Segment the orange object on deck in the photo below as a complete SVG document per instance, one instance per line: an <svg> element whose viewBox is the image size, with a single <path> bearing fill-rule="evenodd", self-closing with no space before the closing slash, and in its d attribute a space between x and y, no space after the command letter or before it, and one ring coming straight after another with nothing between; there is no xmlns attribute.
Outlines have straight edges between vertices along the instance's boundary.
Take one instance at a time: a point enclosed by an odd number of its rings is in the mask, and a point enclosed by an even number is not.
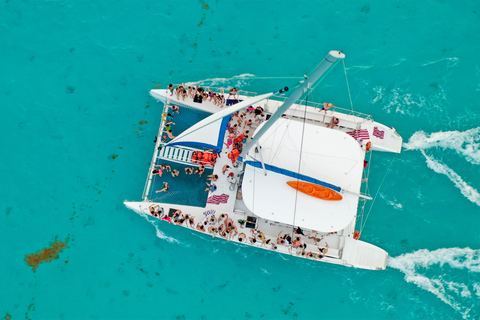
<svg viewBox="0 0 480 320"><path fill-rule="evenodd" d="M342 195L337 192L333 190L316 184L300 181L301 182L293 181L288 181L287 184L291 187L301 192L313 197L325 200L332 201L338 201L343 199Z"/></svg>
<svg viewBox="0 0 480 320"><path fill-rule="evenodd" d="M353 237L356 241L357 240L360 238L360 234L359 231L355 231Z"/></svg>

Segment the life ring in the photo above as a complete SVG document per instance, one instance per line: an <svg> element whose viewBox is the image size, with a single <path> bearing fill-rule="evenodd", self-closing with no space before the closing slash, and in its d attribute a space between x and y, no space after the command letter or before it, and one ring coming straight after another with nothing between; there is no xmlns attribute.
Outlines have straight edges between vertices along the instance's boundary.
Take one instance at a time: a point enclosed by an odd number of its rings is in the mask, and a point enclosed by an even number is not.
<svg viewBox="0 0 480 320"><path fill-rule="evenodd" d="M369 140L366 145L366 150L367 152L370 151L371 147L371 143Z"/></svg>
<svg viewBox="0 0 480 320"><path fill-rule="evenodd" d="M355 231L353 237L356 241L357 240L360 238L360 233L357 231Z"/></svg>

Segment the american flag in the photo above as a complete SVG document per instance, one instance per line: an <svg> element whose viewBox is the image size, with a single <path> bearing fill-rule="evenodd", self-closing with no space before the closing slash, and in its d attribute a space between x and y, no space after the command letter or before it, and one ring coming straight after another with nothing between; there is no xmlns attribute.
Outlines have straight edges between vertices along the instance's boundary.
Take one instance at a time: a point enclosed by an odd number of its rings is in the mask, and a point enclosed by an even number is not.
<svg viewBox="0 0 480 320"><path fill-rule="evenodd" d="M360 141L365 140L371 139L370 138L369 133L367 129L359 129L361 130L356 130L352 132L348 132L346 133L350 135L355 139L360 139Z"/></svg>
<svg viewBox="0 0 480 320"><path fill-rule="evenodd" d="M381 139L384 139L384 131L381 131L377 128L379 127L374 127L373 134L376 138L377 137Z"/></svg>
<svg viewBox="0 0 480 320"><path fill-rule="evenodd" d="M207 203L210 203L218 205L218 204L223 203L227 203L229 196L230 195L224 194L220 195L214 195L210 197L207 199Z"/></svg>

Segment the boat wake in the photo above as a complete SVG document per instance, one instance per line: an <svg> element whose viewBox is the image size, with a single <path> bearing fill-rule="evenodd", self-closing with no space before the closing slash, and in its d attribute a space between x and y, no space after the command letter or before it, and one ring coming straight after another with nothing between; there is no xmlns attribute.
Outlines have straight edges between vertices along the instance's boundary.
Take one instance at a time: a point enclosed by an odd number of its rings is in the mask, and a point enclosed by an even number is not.
<svg viewBox="0 0 480 320"><path fill-rule="evenodd" d="M407 91L401 87L397 87L390 89L380 86L373 87L374 95L375 95L372 99L372 104L380 104L387 113L393 113L405 115L412 117L422 117L428 115L431 119L433 115L439 115L447 102L446 94L439 84L437 84L438 88L437 92L427 96L417 95ZM431 113L433 109L435 112Z"/></svg>
<svg viewBox="0 0 480 320"><path fill-rule="evenodd" d="M454 171L447 166L427 155L426 155L425 151L421 150L421 152L427 160L427 166L431 169L438 173L446 175L454 184L461 192L464 196L472 202L480 206L480 193L475 189L469 185Z"/></svg>
<svg viewBox="0 0 480 320"><path fill-rule="evenodd" d="M156 236L161 239L164 240L165 240L171 243L175 243L182 244L180 241L172 237L168 236L160 230L159 226L157 225L158 221L156 219L154 220L148 215L142 212L139 212L135 210L135 212L144 218L155 227L156 231Z"/></svg>
<svg viewBox="0 0 480 320"><path fill-rule="evenodd" d="M423 155L426 159L427 166L436 172L447 176L468 200L480 206L480 194L477 190L466 183L460 175L443 163L426 154L425 150L431 148L435 148L452 149L465 158L469 162L476 165L480 164L480 127L461 132L457 131L439 132L433 133L428 136L425 132L421 131L416 132L403 146L408 150L420 150Z"/></svg>
<svg viewBox="0 0 480 320"><path fill-rule="evenodd" d="M464 319L469 318L477 318L480 314L480 250L475 250L468 248L444 248L433 251L424 249L394 257L390 257L388 261L388 266L402 272L405 276L405 280L416 285L420 288L428 291L460 313Z"/></svg>
<svg viewBox="0 0 480 320"><path fill-rule="evenodd" d="M429 135L422 131L415 132L408 142L402 146L409 150L423 150L431 148L436 148L453 149L460 155L464 156L468 161L474 164L480 164L480 126L463 132L456 131L436 132Z"/></svg>
<svg viewBox="0 0 480 320"><path fill-rule="evenodd" d="M255 75L246 73L240 75L234 76L230 78L214 78L195 81L186 83L187 87L189 85L197 85L222 86L226 86L239 87L246 86L251 79L255 77Z"/></svg>

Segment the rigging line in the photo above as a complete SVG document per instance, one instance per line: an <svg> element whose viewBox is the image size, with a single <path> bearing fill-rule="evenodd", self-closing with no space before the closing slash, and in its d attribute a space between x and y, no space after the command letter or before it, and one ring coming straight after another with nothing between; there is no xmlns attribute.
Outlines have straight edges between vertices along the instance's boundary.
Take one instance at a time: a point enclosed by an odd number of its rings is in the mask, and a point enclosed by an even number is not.
<svg viewBox="0 0 480 320"><path fill-rule="evenodd" d="M375 196L372 202L372 204L369 210L365 219L362 227L360 231L360 235L361 233L362 235L363 229L365 226L370 213L372 209L376 199L382 186L389 171L392 165L398 154L395 155L395 156L390 163L390 164L383 178Z"/></svg>
<svg viewBox="0 0 480 320"><path fill-rule="evenodd" d="M369 195L369 184L368 180L371 167L371 165L368 165L366 174L365 175L366 182L364 183L366 184L364 192L367 195ZM360 222L360 230L363 230L364 222L365 222L364 217L366 202L367 201L365 201L362 208L362 216ZM373 152L371 150L369 153L368 163L371 164L371 161Z"/></svg>
<svg viewBox="0 0 480 320"><path fill-rule="evenodd" d="M298 168L297 173L298 171L297 182L297 186L300 180L300 172L302 160L302 156L304 137L305 133L306 119L306 115L308 99L308 91L305 100L306 102L304 110L303 125L300 148L299 153L299 161ZM293 241L294 236L293 232L293 228L295 225L296 214L297 206L297 201L299 192L297 187L296 189L295 198L294 209L294 213L292 227L292 232L291 236Z"/></svg>
<svg viewBox="0 0 480 320"><path fill-rule="evenodd" d="M352 110L352 112L353 110L354 112L352 99L349 86L348 78L347 76L346 69L344 59L342 59L344 70L346 81L349 97L350 102Z"/></svg>

